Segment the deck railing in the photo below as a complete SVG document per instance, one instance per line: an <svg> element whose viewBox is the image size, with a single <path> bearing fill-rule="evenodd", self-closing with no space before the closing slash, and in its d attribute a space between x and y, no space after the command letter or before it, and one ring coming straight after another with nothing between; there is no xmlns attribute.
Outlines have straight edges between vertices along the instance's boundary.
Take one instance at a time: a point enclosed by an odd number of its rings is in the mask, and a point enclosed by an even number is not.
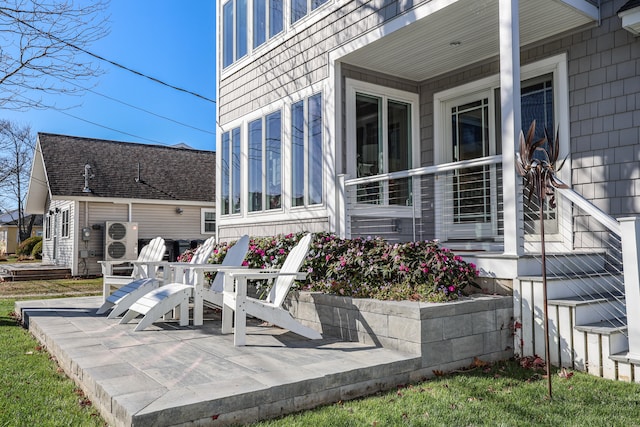
<svg viewBox="0 0 640 427"><path fill-rule="evenodd" d="M358 178L340 177L339 186L341 216L341 234L345 237L381 236L390 241L417 241L438 238L447 245L462 250L484 249L499 252L503 249L504 231L502 189L502 156L498 155ZM547 257L556 258L556 265L565 263L567 277L580 283L584 295L600 293L604 297L618 301L603 317L613 319L612 324L628 323L629 352L640 360L640 302L640 222L638 218L615 219L605 213L571 189L559 189L556 194L558 209L544 209ZM519 225L521 231L523 252L535 256L539 251L538 209L534 206L527 206L523 197L523 223ZM593 257L568 257L577 252L590 252L601 258L599 263L603 268L594 268ZM594 286L594 274L599 276L597 280L607 282L606 286ZM553 275L561 275L563 271L553 271ZM637 307L629 311L625 307ZM585 272L578 275L574 271Z"/></svg>
<svg viewBox="0 0 640 427"><path fill-rule="evenodd" d="M477 159L423 167L404 171L350 179L344 179L341 191L344 202L344 235L348 237L379 235L391 241L414 241L439 238L451 241L466 242L471 241L488 243L500 246L502 239L502 187L501 156L491 156Z"/></svg>

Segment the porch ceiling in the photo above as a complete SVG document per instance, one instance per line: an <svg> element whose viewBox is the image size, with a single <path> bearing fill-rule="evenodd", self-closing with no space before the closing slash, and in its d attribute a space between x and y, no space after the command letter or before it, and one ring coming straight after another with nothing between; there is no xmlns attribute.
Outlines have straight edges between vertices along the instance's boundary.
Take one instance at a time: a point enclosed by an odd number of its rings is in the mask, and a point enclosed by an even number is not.
<svg viewBox="0 0 640 427"><path fill-rule="evenodd" d="M476 0L472 1L458 1L446 7L340 58L342 62L415 81L422 81L488 58L497 56L499 52L499 15L498 0ZM589 23L594 22L594 18L573 6L580 3L592 7L588 2L557 0L537 0L533 1L520 1L520 43L524 46ZM460 42L458 46L451 45Z"/></svg>

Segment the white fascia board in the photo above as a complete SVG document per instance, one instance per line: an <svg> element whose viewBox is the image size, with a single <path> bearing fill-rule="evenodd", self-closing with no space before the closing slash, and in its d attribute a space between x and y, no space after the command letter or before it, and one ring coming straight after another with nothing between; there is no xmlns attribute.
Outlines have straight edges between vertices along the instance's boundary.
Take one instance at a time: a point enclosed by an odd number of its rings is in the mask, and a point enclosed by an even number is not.
<svg viewBox="0 0 640 427"><path fill-rule="evenodd" d="M558 2L569 6L575 10L588 17L595 21L599 21L600 17L600 11L599 7L586 0L555 0Z"/></svg>

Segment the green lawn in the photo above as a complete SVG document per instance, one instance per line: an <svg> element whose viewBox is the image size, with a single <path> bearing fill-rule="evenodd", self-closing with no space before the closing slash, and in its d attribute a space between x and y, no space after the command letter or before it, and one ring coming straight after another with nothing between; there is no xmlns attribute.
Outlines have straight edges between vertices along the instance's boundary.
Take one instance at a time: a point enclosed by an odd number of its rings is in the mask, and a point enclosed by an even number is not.
<svg viewBox="0 0 640 427"><path fill-rule="evenodd" d="M104 421L79 389L65 375L49 355L26 330L20 327L12 316L15 299L0 299L0 373L0 426L105 426Z"/></svg>
<svg viewBox="0 0 640 427"><path fill-rule="evenodd" d="M332 405L275 420L257 423L256 426L419 426L615 426L640 426L640 385L605 380L582 373L569 373L562 378L556 371L553 375L553 400L547 399L547 381L542 370L523 369L517 361L508 361L463 372L449 374L416 384L403 387L371 397Z"/></svg>
<svg viewBox="0 0 640 427"><path fill-rule="evenodd" d="M553 400L547 399L547 384L543 371L524 368L516 361L508 361L441 376L416 384L405 386L367 398L333 404L310 411L256 424L260 426L472 426L480 425L507 426L640 426L640 385L605 380L581 373L553 374ZM30 334L18 325L11 315L16 296L42 292L45 297L101 293L101 280L64 280L0 283L0 400L0 426L104 426L105 422L79 390L64 374Z"/></svg>

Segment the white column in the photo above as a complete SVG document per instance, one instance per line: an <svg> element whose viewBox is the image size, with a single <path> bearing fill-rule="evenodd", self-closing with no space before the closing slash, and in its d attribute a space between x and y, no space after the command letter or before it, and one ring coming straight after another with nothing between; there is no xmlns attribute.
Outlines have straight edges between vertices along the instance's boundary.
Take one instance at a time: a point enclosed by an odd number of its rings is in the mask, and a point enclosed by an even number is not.
<svg viewBox="0 0 640 427"><path fill-rule="evenodd" d="M521 203L522 198L516 181L520 179L515 170L515 153L521 127L520 85L519 22L518 0L499 0L500 72L501 100L501 133L503 160L503 190L504 212L504 253L511 255L521 255L523 251L523 219Z"/></svg>
<svg viewBox="0 0 640 427"><path fill-rule="evenodd" d="M346 174L339 174L337 177L337 216L338 220L336 226L337 224L337 233L340 238L344 239L351 236L347 236L347 225L346 202L345 196L346 196L345 182Z"/></svg>
<svg viewBox="0 0 640 427"><path fill-rule="evenodd" d="M623 257L623 264L626 308L629 348L629 357L635 359L640 359L640 218L634 217L618 218L621 229L621 237Z"/></svg>

